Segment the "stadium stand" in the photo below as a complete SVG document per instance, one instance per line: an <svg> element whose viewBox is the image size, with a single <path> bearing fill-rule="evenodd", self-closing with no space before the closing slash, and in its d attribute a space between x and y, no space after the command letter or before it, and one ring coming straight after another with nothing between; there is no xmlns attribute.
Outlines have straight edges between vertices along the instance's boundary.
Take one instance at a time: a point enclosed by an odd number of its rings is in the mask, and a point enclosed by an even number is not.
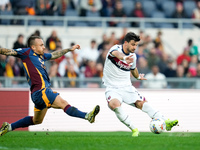
<svg viewBox="0 0 200 150"><path fill-rule="evenodd" d="M87 30L91 27L102 27L105 22L106 26L103 30L107 32L107 30L119 30L123 28L129 29L133 27L137 27L138 31L139 29L152 30L149 33L153 32L157 28L163 31L163 28L167 28L167 32L172 32L171 28L175 28L185 29L190 29L194 28L193 22L190 22L194 8L196 8L196 0L183 0L181 4L182 4L186 12L187 18L184 17L175 19L171 19L177 5L177 0L141 0L142 7L146 18L140 17L134 17L130 15L134 8L134 4L139 0L121 0L126 15L122 18L117 18L117 23L115 27L117 27L120 29L109 28L110 17L114 8L114 4L109 11L110 16L103 16L106 18L101 18L101 12L99 11L95 12L89 11L86 12L86 16L79 18L79 11L69 5L62 16L57 9L49 18L48 14L47 17L43 15L35 15L33 19L27 15L17 16L13 13L13 10L7 11L8 10L0 11L0 25L10 25L14 28L16 27L13 25L23 25L18 28L24 28L25 32L22 32L23 34L36 26L35 28L45 28L42 37L46 39L48 35L44 35L44 32L48 32L49 28L56 28L56 25L61 31L57 33L62 34L62 38L56 43L56 47L60 48L65 47L69 42L69 40L73 41L77 40L76 37L69 32L66 34L61 33L63 28L59 27L65 27L65 22L69 26L73 26L71 30L75 29L80 31L77 32L85 32L79 30L82 27ZM145 40L145 38L141 38L143 42L143 46L147 45L144 53L145 57L149 57L152 45L157 48L160 46L155 44L155 39L153 35L145 35L146 37L150 36L151 41ZM88 39L95 37L98 41L100 36L98 32L95 35L87 33L83 33L84 37L81 36L77 39L82 42L81 45L86 45ZM9 45L8 42L12 41L15 35L6 34L4 32L1 36L1 46ZM116 34L116 37L109 36L109 32L105 34L107 34L108 38L107 37L108 43L116 44L120 44L123 38L118 37L120 33ZM71 86L66 84L70 81L67 77L65 82L61 80L60 75L55 75L56 79L52 81L58 81L59 84L63 82L66 87ZM177 55L179 50L170 45L177 44L174 42L170 42L167 50L173 51L173 54ZM80 76L82 76L82 71L84 70L85 64L81 61L77 63L81 65L77 69ZM12 86L10 79L4 81L4 78L0 78L0 87L7 84ZM77 85L77 87L88 87L84 84ZM160 58L160 53L159 49L155 49ZM136 22L138 26L133 26L131 22ZM16 86L22 87L27 85L21 84ZM188 72L186 72L185 76L190 77ZM77 83L82 81L77 77ZM101 83L98 78L99 87L101 87ZM21 83L21 81L16 79L17 83ZM30 34L25 36L26 40ZM166 37L172 36L169 33ZM164 41L166 45L168 39ZM0 58L0 63L4 63ZM48 68L52 67L50 62L49 66ZM13 17L10 19L5 16ZM161 21L165 18L164 22ZM29 29L28 26L32 26ZM7 36L4 37L4 33ZM75 58L73 61L77 61ZM167 63L166 61L161 63ZM200 78L200 72L198 76ZM174 24L178 25L175 27ZM23 24L28 22L28 24ZM96 28L97 30L101 28ZM177 22L170 21L172 20Z"/></svg>
<svg viewBox="0 0 200 150"><path fill-rule="evenodd" d="M75 26L86 26L84 27L88 26L88 23L83 21L76 21L75 24Z"/></svg>
<svg viewBox="0 0 200 150"><path fill-rule="evenodd" d="M54 21L50 20L46 20L45 23L45 25L50 26L52 26L54 23Z"/></svg>
<svg viewBox="0 0 200 150"><path fill-rule="evenodd" d="M87 11L86 14L87 17L100 17L100 12L96 11L97 12ZM93 21L88 21L88 25L91 26L101 26L101 22Z"/></svg>
<svg viewBox="0 0 200 150"><path fill-rule="evenodd" d="M153 28L154 27L152 23L147 22L146 21L144 25L146 29L147 28Z"/></svg>
<svg viewBox="0 0 200 150"><path fill-rule="evenodd" d="M191 23L183 23L183 28L193 28L195 26Z"/></svg>
<svg viewBox="0 0 200 150"><path fill-rule="evenodd" d="M14 13L10 10L11 11L4 10L6 11L0 11L0 15L5 16L12 16L13 14ZM11 20L7 19L2 19L1 22L1 24L6 25L7 25L11 24Z"/></svg>
<svg viewBox="0 0 200 150"><path fill-rule="evenodd" d="M169 0L165 1L160 5L162 5L162 9L165 15L165 17L170 18L171 18L176 8L176 3L173 1L167 1Z"/></svg>
<svg viewBox="0 0 200 150"><path fill-rule="evenodd" d="M160 26L160 28L174 28L174 25L171 23L162 23Z"/></svg>
<svg viewBox="0 0 200 150"><path fill-rule="evenodd" d="M121 22L117 24L117 27L124 27L122 28L127 27L131 27L130 23L126 22L125 23Z"/></svg>
<svg viewBox="0 0 200 150"><path fill-rule="evenodd" d="M191 18L192 16L193 11L196 7L196 5L195 1L189 0L185 0L183 3L184 9L186 10L186 14L188 18Z"/></svg>
<svg viewBox="0 0 200 150"><path fill-rule="evenodd" d="M86 14L87 17L100 17L100 13L98 12L87 11Z"/></svg>
<svg viewBox="0 0 200 150"><path fill-rule="evenodd" d="M153 12L151 17L154 18L165 18L165 14L161 11L155 11ZM160 28L162 24L163 24L165 23L155 22L154 25L156 28Z"/></svg>
<svg viewBox="0 0 200 150"><path fill-rule="evenodd" d="M132 0L124 0L123 2L122 0L123 7L126 9L124 9L127 16L131 16L130 15L134 8L134 3L136 3Z"/></svg>
<svg viewBox="0 0 200 150"><path fill-rule="evenodd" d="M64 24L64 22L62 21L55 21L57 22L53 22L53 26L63 26Z"/></svg>
<svg viewBox="0 0 200 150"><path fill-rule="evenodd" d="M155 1L150 0L148 1L143 1L142 4L145 16L147 17L151 17L153 12L157 10L156 4Z"/></svg>
<svg viewBox="0 0 200 150"><path fill-rule="evenodd" d="M193 10L197 7L196 4L196 0L164 0L166 1L160 0L141 0L142 7L144 12L144 16L148 18L163 18L163 14L164 14L164 18L171 18L175 17L173 15L176 9L176 7L177 3L181 3L183 5L187 19L192 18ZM69 19L67 23L68 26L87 26L85 25L91 26L98 27L102 26L101 15L101 11L92 12L87 10L85 18L87 22L81 23L82 20L77 21L79 20L74 21ZM72 8L71 4L68 4L63 15L60 15L60 9L58 9L51 13L56 19L56 15L57 16L76 17L78 18L80 14L79 13L78 6L73 6ZM64 22L65 18L63 17L63 20L58 21L54 22L55 21L45 19L43 20L36 19L36 21L28 20L28 25L33 26L40 26L44 25L51 26L64 26ZM136 0L121 0L126 16L130 18L134 18L131 14L133 11L135 6L133 5L138 1ZM23 19L7 19L2 17L2 20L0 17L0 24L5 25L23 25L26 21ZM153 23L149 22L149 23L145 21L144 26L147 27L151 27L156 28L160 27L165 28L171 28L174 26L176 29L178 26L178 21L175 26L174 24L176 23L171 24L169 21L167 24L162 24L158 25L157 23ZM125 23L121 23L114 25L117 27L141 27L141 23L139 19L134 23L138 24L136 26L132 25L133 21ZM8 10L0 11L0 16L11 16L16 15L13 10L17 11L16 10L15 6L14 8L8 11ZM117 1L112 1L112 6L109 7L108 12L109 10L108 16L103 16L108 18L109 20L109 16L111 16L115 6L114 3ZM179 27L188 28L192 28L195 26L191 25L196 23L184 23L181 27L179 22ZM97 18L100 20L98 21L91 21L89 20L93 17ZM62 8L62 4L57 3L58 8ZM36 12L37 12L38 8L39 7L35 7ZM35 13L36 16L40 14ZM138 17L136 15L135 19ZM49 11L51 10L47 10L45 11ZM12 5L12 0L11 3Z"/></svg>
<svg viewBox="0 0 200 150"><path fill-rule="evenodd" d="M65 16L69 16L78 17L79 16L77 11L73 9L67 9L65 13Z"/></svg>
<svg viewBox="0 0 200 150"><path fill-rule="evenodd" d="M42 26L43 24L43 22L39 20L29 20L28 24L31 26Z"/></svg>
<svg viewBox="0 0 200 150"><path fill-rule="evenodd" d="M157 9L162 10L162 6L163 0L155 0Z"/></svg>

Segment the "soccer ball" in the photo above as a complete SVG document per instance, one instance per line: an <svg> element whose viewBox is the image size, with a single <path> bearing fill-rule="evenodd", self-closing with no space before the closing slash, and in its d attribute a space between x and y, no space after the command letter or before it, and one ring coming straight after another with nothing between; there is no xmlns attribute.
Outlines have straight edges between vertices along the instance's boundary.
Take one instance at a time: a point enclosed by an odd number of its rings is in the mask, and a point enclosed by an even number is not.
<svg viewBox="0 0 200 150"><path fill-rule="evenodd" d="M163 132L166 128L166 125L164 120L162 119L154 118L156 119L152 119L150 122L150 123L149 127L152 133L159 134Z"/></svg>

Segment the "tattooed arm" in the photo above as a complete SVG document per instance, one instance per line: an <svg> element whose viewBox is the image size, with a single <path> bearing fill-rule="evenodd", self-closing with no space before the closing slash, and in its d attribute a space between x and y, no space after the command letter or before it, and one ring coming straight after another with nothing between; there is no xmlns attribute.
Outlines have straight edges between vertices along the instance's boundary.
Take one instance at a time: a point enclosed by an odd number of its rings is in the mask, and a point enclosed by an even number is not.
<svg viewBox="0 0 200 150"><path fill-rule="evenodd" d="M17 55L17 52L15 50L11 49L4 48L0 48L0 54L6 55L9 56L13 56Z"/></svg>
<svg viewBox="0 0 200 150"><path fill-rule="evenodd" d="M51 60L54 59L56 59L62 56L68 52L70 51L74 51L76 49L80 49L80 45L74 45L72 48L60 50L50 53L52 54L52 56Z"/></svg>

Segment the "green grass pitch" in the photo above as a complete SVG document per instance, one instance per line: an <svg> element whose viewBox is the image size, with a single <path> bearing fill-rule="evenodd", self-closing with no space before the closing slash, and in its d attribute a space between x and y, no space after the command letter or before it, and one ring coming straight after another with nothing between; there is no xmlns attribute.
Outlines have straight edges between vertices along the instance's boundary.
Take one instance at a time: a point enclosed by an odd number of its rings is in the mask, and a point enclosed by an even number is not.
<svg viewBox="0 0 200 150"><path fill-rule="evenodd" d="M0 138L0 150L200 150L200 133L186 132L166 132L157 135L149 132L141 132L139 137L134 137L136 138L131 137L131 132L39 132L17 131L12 132L8 133Z"/></svg>

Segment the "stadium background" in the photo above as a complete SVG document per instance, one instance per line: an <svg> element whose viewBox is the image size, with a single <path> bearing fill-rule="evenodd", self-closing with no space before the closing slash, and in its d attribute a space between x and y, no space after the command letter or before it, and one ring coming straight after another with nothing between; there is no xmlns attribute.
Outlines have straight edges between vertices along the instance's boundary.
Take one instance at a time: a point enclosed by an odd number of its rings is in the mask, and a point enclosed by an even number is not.
<svg viewBox="0 0 200 150"><path fill-rule="evenodd" d="M113 21L111 16L100 16L100 13L93 13L89 12L85 17L80 17L76 11L69 5L65 11L64 16L59 15L59 11L55 11L53 16L35 16L24 14L20 15L16 15L14 10L2 11L0 17L1 21L0 30L0 47L13 48L13 44L21 33L24 37L24 43L26 43L27 38L37 30L39 30L45 42L54 29L62 43L62 48L68 48L72 42L80 44L83 50L90 45L90 40L95 39L98 45L102 42L102 34L109 36L114 32L118 40L123 34L124 27L128 31L132 31L139 34L141 30L146 35L150 35L152 39L155 39L158 31L162 31L162 40L165 52L173 59L175 69L177 65L176 62L177 57L181 54L187 45L188 39L192 39L196 46L200 47L199 27L193 24L200 22L191 18L193 11L196 7L196 1L188 0L180 1L185 9L187 16L184 18L174 18L167 13L173 10L179 2L167 0L162 5L161 1L141 0L144 10L145 18L140 18L127 15L126 17L116 19L125 21L115 26L110 26L109 22ZM60 110L54 110L50 109L42 125L38 125L34 127L29 128L32 132L33 130L46 131L113 131L117 130L128 131L127 128L120 124L112 112L108 108L104 96L104 87L98 86L92 82L93 79L101 81L101 78L94 78L87 78L87 83L92 83L87 85L83 88L75 88L65 87L61 89L55 89L72 104L86 111L91 109L96 104L100 104L102 108L96 124L90 126L87 122L68 117ZM169 89L170 85L162 89L158 89L144 88L140 82L141 85L136 85L142 93L148 97L149 101L156 106L162 111L172 117L180 119L180 126L176 127L174 131L199 131L198 126L199 122L197 118L199 113L197 107L199 104L198 100L199 96L199 84L189 87L193 89L186 89L183 85L180 90ZM0 94L1 100L0 113L1 111L0 123L7 121L12 122L17 120L28 114L32 115L33 111L33 107L28 90L28 86L23 84L18 86L15 81L21 81L26 82L24 77L15 77L10 78L5 75L0 78L1 83ZM148 124L150 120L146 115L136 110L132 110L127 106L123 106L128 109L133 118L142 131L148 131ZM183 78L166 78L167 81L191 82L199 83L199 77L190 77L186 76ZM135 0L121 0L126 12L134 8ZM68 79L57 76L54 80ZM140 24L135 26L130 25L133 21ZM22 20L15 24L12 20ZM178 27L173 25L177 23ZM59 128L54 128L58 126L59 123ZM80 82L79 78L76 79Z"/></svg>

